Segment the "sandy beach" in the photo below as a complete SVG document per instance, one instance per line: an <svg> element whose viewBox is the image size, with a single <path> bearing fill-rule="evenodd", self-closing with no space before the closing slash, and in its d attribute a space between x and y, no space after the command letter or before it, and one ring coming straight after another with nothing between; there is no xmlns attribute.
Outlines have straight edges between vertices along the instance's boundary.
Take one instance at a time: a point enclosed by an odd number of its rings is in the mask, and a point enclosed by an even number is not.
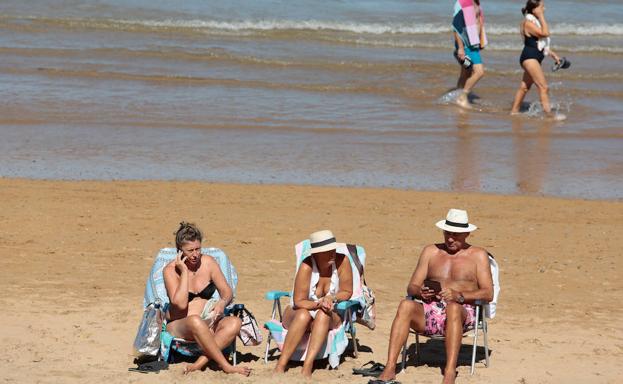
<svg viewBox="0 0 623 384"><path fill-rule="evenodd" d="M616 245L623 230L623 204L619 201L590 201L553 198L346 188L210 184L195 182L141 182L38 181L0 178L0 245L3 255L0 276L4 314L0 335L4 345L0 354L0 380L5 383L142 382L160 383L181 382L302 382L296 366L281 379L270 374L274 361L265 366L262 360L264 346L239 348L240 358L254 369L251 378L233 377L213 370L182 376L182 363L158 374L145 375L126 371L132 364L132 343L142 310L141 303L147 273L159 248L172 245L172 233L181 219L197 223L207 236L204 245L224 248L239 271L238 300L252 310L261 323L270 317L270 303L263 298L264 291L291 288L294 266L292 245L316 229L331 228L340 240L363 244L368 253L367 283L376 291L378 302L378 328L373 332L359 326L358 337L363 351L357 360L348 355L338 370L318 369L314 374L315 381L367 383L367 379L351 375L351 369L371 360L384 361L391 321L423 245L440 240L441 235L434 225L451 206L468 209L471 221L481 228L472 235L471 243L486 247L500 262L502 291L497 316L490 324L491 367L478 363L475 375L469 376L468 349L461 352L458 383L618 383L623 372L619 363L623 354L623 332L621 328L621 259ZM397 376L401 382L431 383L441 381L439 362L444 358L437 346L423 345L423 364Z"/></svg>

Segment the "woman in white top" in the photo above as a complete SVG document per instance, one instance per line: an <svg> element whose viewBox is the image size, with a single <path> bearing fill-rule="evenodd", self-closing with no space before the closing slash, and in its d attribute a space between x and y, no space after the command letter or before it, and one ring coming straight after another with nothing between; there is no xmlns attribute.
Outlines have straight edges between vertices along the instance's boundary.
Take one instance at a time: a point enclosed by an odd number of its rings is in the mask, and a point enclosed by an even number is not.
<svg viewBox="0 0 623 384"><path fill-rule="evenodd" d="M303 260L296 274L292 302L285 310L282 325L288 332L284 341L283 349L274 372L284 373L289 360L305 333L311 330L310 338L302 372L305 377L311 377L314 359L327 339L329 330L338 328L342 321L338 313L333 310L336 302L349 300L352 294L352 270L347 256L336 252L337 244L331 231L326 230L312 233L310 237L311 249L311 256Z"/></svg>

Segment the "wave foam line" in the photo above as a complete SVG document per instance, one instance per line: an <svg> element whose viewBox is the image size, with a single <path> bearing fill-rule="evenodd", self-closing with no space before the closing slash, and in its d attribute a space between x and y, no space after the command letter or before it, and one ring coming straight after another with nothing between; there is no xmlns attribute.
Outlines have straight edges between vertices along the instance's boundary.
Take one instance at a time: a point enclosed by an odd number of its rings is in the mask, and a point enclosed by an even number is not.
<svg viewBox="0 0 623 384"><path fill-rule="evenodd" d="M151 27L215 29L230 31L278 31L295 30L306 31L334 31L380 35L385 34L434 34L451 32L450 24L434 23L408 24L392 23L394 24L372 23L341 22L312 20L297 21L293 20L220 21L212 20L165 20L161 21L151 20L139 21L121 20L120 23L132 24L136 23ZM596 35L623 35L623 24L581 24L579 25L563 23L552 25L552 34L589 36ZM491 34L517 34L519 29L517 25L489 24L486 31Z"/></svg>
<svg viewBox="0 0 623 384"><path fill-rule="evenodd" d="M236 21L167 19L161 20L85 19L76 18L58 19L31 17L18 17L2 16L0 19L9 20L26 20L33 22L68 24L73 26L92 27L97 28L142 27L152 29L184 29L215 30L233 32L325 31L345 32L359 34L370 34L374 35L395 34L413 35L449 33L451 29L450 23L369 23L314 20L240 20ZM603 35L623 36L623 24L584 24L552 23L552 34L588 36ZM518 25L500 24L491 23L487 25L487 32L494 35L517 34L519 29Z"/></svg>

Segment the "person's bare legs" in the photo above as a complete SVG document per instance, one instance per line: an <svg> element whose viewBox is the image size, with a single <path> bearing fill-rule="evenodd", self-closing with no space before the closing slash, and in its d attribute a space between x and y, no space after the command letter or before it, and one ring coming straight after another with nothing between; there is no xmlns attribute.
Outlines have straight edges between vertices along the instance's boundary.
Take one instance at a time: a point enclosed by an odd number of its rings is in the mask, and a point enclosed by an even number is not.
<svg viewBox="0 0 623 384"><path fill-rule="evenodd" d="M547 115L551 114L551 109L549 97L548 92L549 88L542 69L540 63L535 59L528 59L523 61L522 65L531 78L538 89L540 99L543 110Z"/></svg>
<svg viewBox="0 0 623 384"><path fill-rule="evenodd" d="M521 105L527 93L531 87L533 83L532 77L530 75L527 71L524 71L523 77L515 96L511 110L511 114L516 114L520 112Z"/></svg>
<svg viewBox="0 0 623 384"><path fill-rule="evenodd" d="M183 338L187 340L195 340L199 345L207 358L215 361L224 372L229 373L236 373L247 376L251 373L251 369L244 366L234 366L229 363L222 353L220 348L215 339L214 335L206 322L196 315L192 315L185 318L174 321L167 325L167 330L174 336Z"/></svg>
<svg viewBox="0 0 623 384"><path fill-rule="evenodd" d="M391 380L396 378L396 362L401 349L404 345L408 337L410 328L423 333L425 326L425 322L423 306L421 304L409 299L403 299L398 307L397 312L392 324L389 343L387 361L384 370L379 377L380 380Z"/></svg>
<svg viewBox="0 0 623 384"><path fill-rule="evenodd" d="M445 332L446 366L445 364L443 384L451 384L455 383L456 375L456 369L459 352L461 345L463 330L463 324L466 317L465 310L462 305L455 302L448 302L446 308L446 327Z"/></svg>
<svg viewBox="0 0 623 384"><path fill-rule="evenodd" d="M304 309L293 310L289 307L285 310L283 325L288 331L286 336L281 354L275 367L273 372L280 373L284 373L290 358L296 349L304 334L307 330L312 319L312 318L308 310Z"/></svg>
<svg viewBox="0 0 623 384"><path fill-rule="evenodd" d="M465 83L467 79L469 76L470 71L461 65L461 69L459 77L457 81L457 85L456 89L462 89L465 87Z"/></svg>
<svg viewBox="0 0 623 384"><path fill-rule="evenodd" d="M470 108L471 106L468 99L468 96L477 83L484 75L484 64L473 64L472 67L471 72L468 78L466 79L462 94L457 98L457 104L464 108Z"/></svg>
<svg viewBox="0 0 623 384"><path fill-rule="evenodd" d="M218 346L221 351L225 348L230 345L239 332L241 327L241 320L237 317L230 316L224 318L219 321L214 332L214 338ZM194 363L186 365L184 372L186 374L194 371L203 369L209 361L209 357L202 355Z"/></svg>
<svg viewBox="0 0 623 384"><path fill-rule="evenodd" d="M302 375L307 378L311 377L313 368L313 364L321 348L327 339L329 330L336 322L339 324L340 318L336 313L327 314L320 309L317 313L315 318L312 322L312 326L309 343L307 348L307 352L302 369Z"/></svg>

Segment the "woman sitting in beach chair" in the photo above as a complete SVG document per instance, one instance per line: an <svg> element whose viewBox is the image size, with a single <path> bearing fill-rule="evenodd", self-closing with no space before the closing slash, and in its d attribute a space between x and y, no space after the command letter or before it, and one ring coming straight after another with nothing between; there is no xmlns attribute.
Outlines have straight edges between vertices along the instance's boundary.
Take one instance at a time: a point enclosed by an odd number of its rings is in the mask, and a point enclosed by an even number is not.
<svg viewBox="0 0 623 384"><path fill-rule="evenodd" d="M311 377L314 360L327 340L329 330L338 328L344 321L334 309L334 305L339 301L349 300L353 292L352 273L351 265L347 256L336 252L337 244L331 231L325 230L310 234L311 256L302 261L296 274L293 295L290 306L286 307L283 317L283 327L288 330L280 356L274 371L280 373L285 372L288 362L307 331L310 331L309 342L302 372L305 377Z"/></svg>
<svg viewBox="0 0 623 384"><path fill-rule="evenodd" d="M166 330L175 337L196 341L204 353L194 364L187 366L186 372L201 369L211 360L215 361L225 373L237 373L248 376L251 370L247 367L231 365L221 351L231 343L239 332L241 327L241 320L235 316L223 317L225 307L233 299L232 291L217 262L211 256L201 254L202 233L195 225L182 222L176 234L176 245L178 252L175 260L169 263L163 271L165 285L170 304L167 314ZM212 297L217 290L220 299Z"/></svg>

